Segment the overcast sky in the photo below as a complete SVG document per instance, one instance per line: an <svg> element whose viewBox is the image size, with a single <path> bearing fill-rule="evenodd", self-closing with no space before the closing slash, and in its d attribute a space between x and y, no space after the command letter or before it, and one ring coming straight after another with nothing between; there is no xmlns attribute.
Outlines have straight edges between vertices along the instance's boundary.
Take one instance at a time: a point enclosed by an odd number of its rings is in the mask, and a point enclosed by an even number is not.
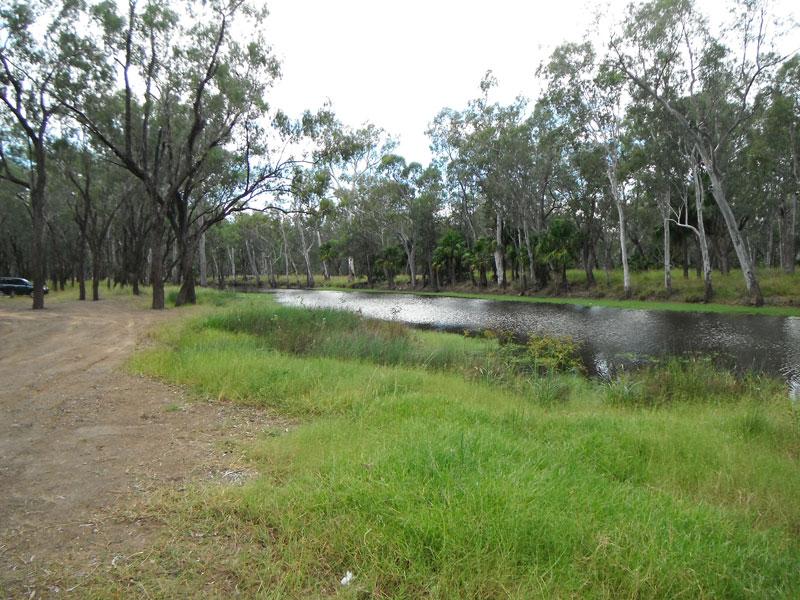
<svg viewBox="0 0 800 600"><path fill-rule="evenodd" d="M411 161L427 162L430 157L425 129L442 107L462 108L479 93L478 85L485 71L492 69L500 85L492 99L508 102L519 94L534 98L538 90L534 70L563 41L579 41L595 21L598 3L590 0L556 0L550 1L516 0L405 0L397 3L378 0L273 0L266 2L271 12L267 22L267 37L282 62L283 77L272 94L272 104L296 116L305 108L316 109L329 99L341 121L354 126L370 120L399 139L398 152ZM607 16L620 13L629 0L612 0L601 3ZM704 10L714 9L724 14L724 0L697 0ZM787 7L793 3L781 1L777 4Z"/></svg>

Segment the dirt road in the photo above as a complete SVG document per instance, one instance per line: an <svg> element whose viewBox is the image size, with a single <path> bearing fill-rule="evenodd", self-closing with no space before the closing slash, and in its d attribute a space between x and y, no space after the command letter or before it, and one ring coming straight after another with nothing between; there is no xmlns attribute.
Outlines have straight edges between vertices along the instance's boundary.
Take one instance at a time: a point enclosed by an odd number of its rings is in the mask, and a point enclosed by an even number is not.
<svg viewBox="0 0 800 600"><path fill-rule="evenodd" d="M71 301L51 304L45 311L31 311L29 301L0 297L0 597L61 596L70 589L52 578L55 569L80 579L116 556L129 555L145 545L151 532L147 524L123 522L112 517L114 511L159 486L180 486L183 481L227 476L241 472L241 458L223 450L221 442L233 436L241 438L264 426L266 419L260 413L217 404L186 402L182 390L123 372L122 365L149 329L177 315L175 311L159 312L145 310L129 299L118 298L94 303Z"/></svg>

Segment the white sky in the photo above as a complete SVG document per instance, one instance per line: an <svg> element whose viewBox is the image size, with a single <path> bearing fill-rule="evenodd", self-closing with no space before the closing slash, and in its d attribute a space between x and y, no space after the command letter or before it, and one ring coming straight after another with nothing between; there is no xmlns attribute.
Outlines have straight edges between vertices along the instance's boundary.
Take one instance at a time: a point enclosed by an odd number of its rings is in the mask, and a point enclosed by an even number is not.
<svg viewBox="0 0 800 600"><path fill-rule="evenodd" d="M429 162L430 156L425 128L443 107L461 109L480 92L478 85L484 73L491 68L500 84L492 99L506 102L521 94L533 98L537 92L535 70L559 43L579 40L593 23L598 3L590 0L482 0L408 0L389 2L382 0L270 0L266 36L282 63L283 76L271 95L271 104L295 116L305 109L316 109L329 99L342 122L355 127L368 120L383 128L400 141L398 151L409 161ZM696 0L704 11L714 10L724 20L726 13L724 0ZM609 0L603 3L605 16L621 12L629 0ZM785 8L794 3L780 0L775 4Z"/></svg>

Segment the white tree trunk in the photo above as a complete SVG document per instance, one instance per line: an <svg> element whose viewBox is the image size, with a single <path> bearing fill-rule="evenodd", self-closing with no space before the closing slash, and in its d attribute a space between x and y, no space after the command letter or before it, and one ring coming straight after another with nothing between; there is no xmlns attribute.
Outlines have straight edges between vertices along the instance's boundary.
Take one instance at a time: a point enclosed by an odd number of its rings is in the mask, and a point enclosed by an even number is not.
<svg viewBox="0 0 800 600"><path fill-rule="evenodd" d="M697 218L697 232L700 247L702 264L704 283L704 300L707 302L711 301L713 295L712 272L708 242L705 231L703 213L704 195L703 188L698 169L696 166L694 170L695 190L695 198ZM686 217L688 221L688 213Z"/></svg>
<svg viewBox="0 0 800 600"><path fill-rule="evenodd" d="M712 194L722 214L739 263L749 296L756 306L763 306L763 299L754 266L740 231L734 213L727 200L719 173L717 172L712 153L707 148L700 146L698 149L705 164L712 184Z"/></svg>
<svg viewBox="0 0 800 600"><path fill-rule="evenodd" d="M670 231L670 221L668 217L663 219L664 235L664 283L667 294L672 294L671 262Z"/></svg>
<svg viewBox="0 0 800 600"><path fill-rule="evenodd" d="M235 285L236 282L236 274L235 255L235 251L233 247L228 247L228 253L229 261L231 269L231 274L232 280Z"/></svg>
<svg viewBox="0 0 800 600"><path fill-rule="evenodd" d="M499 211L496 212L496 240L494 255L498 286L503 287L505 284L503 255L502 234L502 219Z"/></svg>
<svg viewBox="0 0 800 600"><path fill-rule="evenodd" d="M612 196L618 212L619 224L619 236L621 255L621 260L623 268L623 278L624 294L626 298L630 298L632 291L627 252L627 241L626 224L623 200L620 193L616 170L616 159L610 159L608 166L607 175L609 180Z"/></svg>
<svg viewBox="0 0 800 600"><path fill-rule="evenodd" d="M252 272L255 277L257 286L260 287L261 283L260 278L260 272L252 245L249 240L245 239L245 247L247 255L248 263Z"/></svg>
<svg viewBox="0 0 800 600"><path fill-rule="evenodd" d="M321 260L323 271L323 276L325 281L330 280L330 274L328 265L326 260ZM318 248L321 253L321 248L322 244L319 229L316 229L316 236Z"/></svg>
<svg viewBox="0 0 800 600"><path fill-rule="evenodd" d="M306 269L307 287L313 288L315 284L311 262L310 253L311 246L306 244L306 237L302 224L298 218L296 221L296 226L298 230L300 238L302 252Z"/></svg>

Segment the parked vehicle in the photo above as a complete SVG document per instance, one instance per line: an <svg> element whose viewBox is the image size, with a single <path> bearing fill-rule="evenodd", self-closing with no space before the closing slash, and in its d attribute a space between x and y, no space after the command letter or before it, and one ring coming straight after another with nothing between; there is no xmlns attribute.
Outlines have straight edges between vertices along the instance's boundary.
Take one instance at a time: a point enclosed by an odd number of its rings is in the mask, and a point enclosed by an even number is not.
<svg viewBox="0 0 800 600"><path fill-rule="evenodd" d="M0 279L0 292L8 296L21 295L32 295L33 291L33 285L29 280L22 278L4 277ZM44 286L44 292L46 295L49 291L48 286Z"/></svg>

